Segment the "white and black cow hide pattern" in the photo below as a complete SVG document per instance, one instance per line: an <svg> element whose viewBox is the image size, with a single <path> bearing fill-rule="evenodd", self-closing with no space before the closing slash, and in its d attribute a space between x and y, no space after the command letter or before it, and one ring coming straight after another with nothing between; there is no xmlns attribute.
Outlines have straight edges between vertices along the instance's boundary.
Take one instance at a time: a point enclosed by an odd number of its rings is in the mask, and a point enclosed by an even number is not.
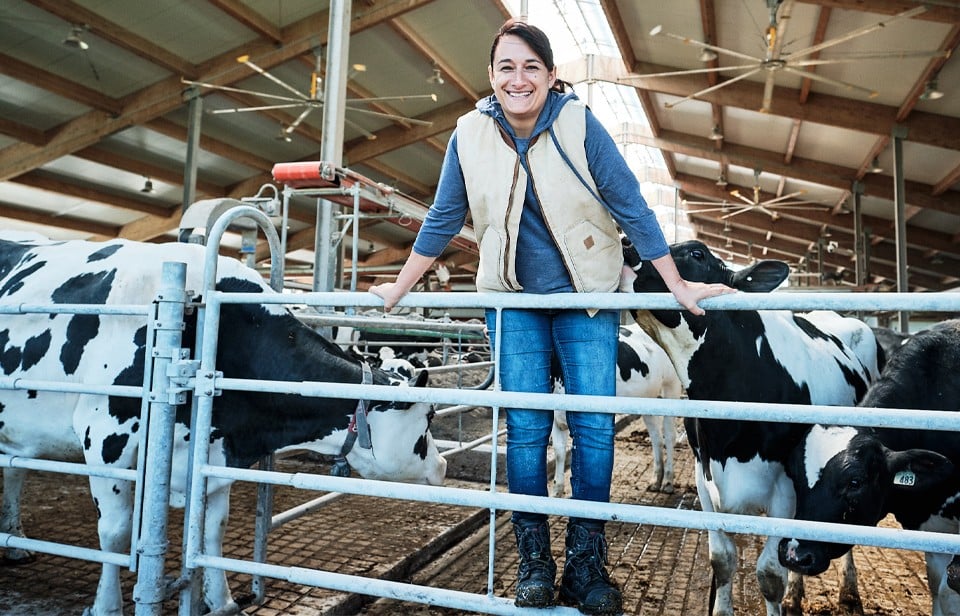
<svg viewBox="0 0 960 616"><path fill-rule="evenodd" d="M187 244L153 244L116 240L103 243L76 241L6 241L0 232L0 301L7 303L48 304L149 304L158 292L162 262L171 261L187 263L187 289L201 289L204 248ZM4 376L29 380L142 386L147 328L143 317L110 315L35 314L0 316L0 369ZM140 399L43 391L0 390L0 451L11 455L132 468L136 463L140 429ZM214 401L210 462L245 467L262 456L293 444L328 456L340 453L357 400L224 390ZM288 381L362 382L361 364L293 317L285 307L272 305L224 304L216 365L228 378ZM371 401L368 423L374 449L355 447L346 455L352 467L365 477L440 484L446 469L428 430L433 413L430 405ZM129 548L133 488L128 482L92 477L91 491L98 508L101 547L119 553ZM184 506L187 454L190 445L189 404L177 410L171 482L171 505ZM229 501L229 481L211 480L209 484L205 547L219 554ZM217 288L223 291L273 293L259 274L233 259L220 258ZM1 531L21 535L19 497L24 471L5 468ZM122 606L117 566L105 565L91 615L121 614ZM206 606L216 610L231 600L223 571L205 570ZM396 384L402 379L374 368L373 384ZM182 337L185 348L194 343L195 316ZM10 549L5 555L14 560L27 555Z"/></svg>
<svg viewBox="0 0 960 616"><path fill-rule="evenodd" d="M616 395L622 397L679 399L682 395L682 387L673 366L665 352L636 324L620 326L618 345ZM675 492L674 448L677 443L676 416L642 415L650 439L653 458L653 480L646 488L651 491L670 493ZM560 497L564 494L566 469L570 452L568 445L570 441L565 411L555 411L551 440L555 457L554 477L550 492L552 497ZM554 393L563 393L563 378L559 362L555 356L550 366Z"/></svg>
<svg viewBox="0 0 960 616"><path fill-rule="evenodd" d="M798 519L874 526L891 512L904 529L960 533L960 432L949 431L814 425L807 432L800 446L793 450L787 470L796 483ZM870 408L892 408L960 411L960 320L949 320L910 336L894 354L859 405L867 414ZM926 553L928 578L935 615L960 615L960 563L950 555ZM845 554L852 546L786 538L779 543L779 558L785 566L805 574L818 574L827 568L831 560Z"/></svg>
<svg viewBox="0 0 960 616"><path fill-rule="evenodd" d="M632 311L636 320L667 351L690 399L741 402L841 405L851 406L861 399L878 370L882 355L869 327L859 321L823 311L803 315L781 310L708 310L701 317L680 309ZM686 418L686 435L695 455L698 492L703 510L790 518L794 515L795 498L791 481L784 471L790 451L798 444L808 426L790 423ZM670 251L681 276L690 282L723 283L742 292L769 292L781 284L790 273L786 263L766 259L736 272L728 268L698 240L672 245ZM799 614L802 579L793 578L787 587L787 572L777 559L777 537L768 540L757 562L757 574L768 615L793 614ZM724 533L712 530L709 535L716 593L713 615L733 615L732 585L737 563L736 544ZM624 239L625 265L622 292L665 292L669 291L651 262L642 260L635 247ZM841 585L841 603L856 611L860 601L855 587ZM851 557L843 565L853 570Z"/></svg>

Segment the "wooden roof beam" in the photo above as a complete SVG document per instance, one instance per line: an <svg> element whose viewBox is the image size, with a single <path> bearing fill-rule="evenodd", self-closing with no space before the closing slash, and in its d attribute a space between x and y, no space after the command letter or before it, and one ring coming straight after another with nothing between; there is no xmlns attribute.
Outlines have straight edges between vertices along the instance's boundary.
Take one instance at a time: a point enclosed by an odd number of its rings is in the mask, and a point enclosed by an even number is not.
<svg viewBox="0 0 960 616"><path fill-rule="evenodd" d="M48 226L54 228L67 229L93 235L98 239L112 238L117 237L119 228L113 226L59 214L42 214L35 210L23 208L17 205L0 202L0 218Z"/></svg>
<svg viewBox="0 0 960 616"><path fill-rule="evenodd" d="M176 75L194 79L198 73L195 66L164 48L149 41L71 0L26 0L32 4L72 24L83 24L98 37L108 41L152 63L160 66Z"/></svg>
<svg viewBox="0 0 960 616"><path fill-rule="evenodd" d="M820 94L803 104L799 104L799 90L778 86L774 91L770 113L784 117L817 123L880 136L890 136L896 123L897 108L824 94ZM903 124L907 131L907 141L960 151L960 118L915 111ZM699 100L754 111L758 110L763 97L763 85L743 80L726 86L705 95ZM678 75L630 80L630 84L639 90L646 90L682 97L687 97L707 87L707 79L699 75ZM632 68L632 74L641 75L683 70L679 68L637 61Z"/></svg>
<svg viewBox="0 0 960 616"><path fill-rule="evenodd" d="M178 74L144 88L124 99L124 108L118 116L112 117L99 110L92 111L68 122L57 130L45 148L25 143L16 144L0 150L0 181L6 180L78 150L94 144L105 136L159 117L181 106L183 85ZM236 63L236 57L244 53L249 54L263 69L269 69L326 42L329 11L321 11L310 15L282 29L286 44L279 48L266 41L247 43L203 63L198 67L196 81L220 84L231 84L248 76L245 67ZM431 2L433 0L408 0L382 5L378 4L356 14L351 22L351 33L359 32ZM62 5L79 8L67 0L32 0L54 8Z"/></svg>
<svg viewBox="0 0 960 616"><path fill-rule="evenodd" d="M36 170L19 176L11 181L38 189L75 197L126 210L158 216L167 216L173 206L159 203L155 201L149 202L136 199L112 192L107 192L46 171Z"/></svg>
<svg viewBox="0 0 960 616"><path fill-rule="evenodd" d="M260 14L238 0L207 0L212 4L232 18L251 30L261 37L269 40L276 44L283 44L283 38L280 29Z"/></svg>
<svg viewBox="0 0 960 616"><path fill-rule="evenodd" d="M0 72L14 79L26 83L70 101L92 108L115 114L119 113L123 107L121 101L107 96L98 91L71 80L5 54L0 54Z"/></svg>
<svg viewBox="0 0 960 616"><path fill-rule="evenodd" d="M886 15L894 15L917 7L918 2L911 0L871 0L867 3L863 0L797 0L802 3L853 11L860 11ZM913 19L946 23L960 23L960 8L948 6L944 3L938 4L931 4L927 11L918 15Z"/></svg>
<svg viewBox="0 0 960 616"><path fill-rule="evenodd" d="M857 176L857 170L809 159L794 158L789 165L783 162L782 155L771 151L728 142L722 154L711 149L709 139L676 131L661 131L660 137L650 137L639 134L638 141L645 145L694 157L720 161L724 160L730 164L751 168L760 168L768 172L842 190L849 190ZM946 190L937 195L933 195L933 186L913 181L906 181L906 199L909 204L960 216L960 191ZM868 175L863 178L864 194L893 201L893 186L890 176Z"/></svg>

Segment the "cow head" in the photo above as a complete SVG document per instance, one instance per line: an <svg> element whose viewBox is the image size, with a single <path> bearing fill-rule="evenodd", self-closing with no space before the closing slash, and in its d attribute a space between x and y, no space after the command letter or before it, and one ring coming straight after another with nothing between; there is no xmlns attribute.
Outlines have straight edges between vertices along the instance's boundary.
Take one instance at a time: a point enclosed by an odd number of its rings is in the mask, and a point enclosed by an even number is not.
<svg viewBox="0 0 960 616"><path fill-rule="evenodd" d="M722 283L741 291L750 292L769 292L781 284L789 274L789 266L784 262L772 260L763 260L737 271L731 270L701 242L693 240L671 245L670 252L681 276L687 281L710 283ZM623 237L624 264L628 271L621 283L621 290L631 292L666 292L668 289L657 271L649 262L641 258L635 246L627 239Z"/></svg>
<svg viewBox="0 0 960 616"><path fill-rule="evenodd" d="M815 425L811 428L802 444L795 449L789 461L789 473L793 479L797 497L796 519L863 525L876 525L888 512L890 499L921 493L949 478L953 471L953 464L945 457L932 451L920 449L894 451L884 446L871 430L857 428ZM827 569L831 560L847 553L851 545L785 538L780 541L778 552L781 565L804 575L817 575Z"/></svg>
<svg viewBox="0 0 960 616"><path fill-rule="evenodd" d="M446 461L440 455L430 431L430 425L435 412L429 403L389 402L370 402L367 418L372 446L369 450L355 445L347 455L347 461L363 478L441 485L446 471ZM403 387L410 386L425 387L428 373L422 370L418 375L407 381L396 372L387 373L391 383ZM402 371L412 371L412 366Z"/></svg>
<svg viewBox="0 0 960 616"><path fill-rule="evenodd" d="M752 292L769 292L783 282L789 274L788 264L778 261L764 260L737 271L731 270L701 242L693 240L671 245L670 253L682 278L690 282L722 283L741 291ZM688 323L690 335L697 340L702 338L712 311L708 311L706 316L696 316L686 310L642 310L630 309L631 314L639 325L665 349L671 345L663 337L665 330L677 331L683 322ZM620 287L621 292L637 293L652 292L667 292L668 288L659 273L650 261L641 258L637 249L627 238L622 237L624 263ZM685 386L689 384L681 367L676 366ZM677 356L668 349L672 360L677 364ZM699 344L691 340L686 345Z"/></svg>

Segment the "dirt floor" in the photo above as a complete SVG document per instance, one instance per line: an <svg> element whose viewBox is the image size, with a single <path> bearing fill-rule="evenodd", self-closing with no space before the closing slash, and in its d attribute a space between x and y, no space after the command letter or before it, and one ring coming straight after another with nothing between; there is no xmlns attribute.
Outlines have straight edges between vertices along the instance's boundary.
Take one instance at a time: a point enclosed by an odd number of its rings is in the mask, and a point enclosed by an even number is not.
<svg viewBox="0 0 960 616"><path fill-rule="evenodd" d="M482 594L486 593L489 513L460 507L354 496L348 496L271 534L269 562L384 578ZM626 613L647 616L707 615L710 579L705 531L610 522L607 527L611 572L624 591ZM78 615L93 602L100 566L93 563L39 553L30 565L0 568L0 616L45 616ZM95 512L84 478L31 473L25 491L24 529L31 537L97 548ZM857 547L855 554L865 612L868 616L920 616L931 612L922 555L914 552ZM625 421L618 436L613 501L685 509L698 508L690 450L683 442L676 447L677 492L669 496L646 491L652 477L648 438L641 420ZM342 614L446 616L463 612L309 587L279 580L267 580L266 602L245 610L251 616ZM235 484L224 555L250 559L255 501L253 485ZM764 614L752 567L759 548L759 538L739 536L742 557L736 590L737 614ZM493 591L496 596L512 597L516 564L512 534L505 512L498 516L496 558ZM807 580L804 613L811 616L838 614L835 571ZM451 463L449 485L484 490L489 480L489 455L476 454ZM489 411L475 410L460 419L447 418L434 430L440 438L456 437L459 430L489 429ZM326 461L308 457L279 461L278 470L326 473ZM179 573L180 510L171 510L170 575ZM281 488L276 494L277 512L315 497L317 493ZM237 598L250 592L250 576L232 573L229 578ZM559 519L552 527L554 555L562 555L563 525ZM134 613L130 598L135 577L127 571L124 577L127 614ZM164 614L176 614L175 601L164 604Z"/></svg>

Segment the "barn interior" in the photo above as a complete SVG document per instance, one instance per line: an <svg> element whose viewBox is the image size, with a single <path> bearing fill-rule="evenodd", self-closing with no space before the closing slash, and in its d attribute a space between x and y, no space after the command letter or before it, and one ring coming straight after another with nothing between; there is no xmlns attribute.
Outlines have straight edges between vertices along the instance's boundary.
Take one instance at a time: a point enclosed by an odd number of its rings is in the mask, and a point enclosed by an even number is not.
<svg viewBox="0 0 960 616"><path fill-rule="evenodd" d="M184 212L202 199L270 197L285 188L272 177L274 164L332 159L396 203L360 216L356 241L351 230L322 258L316 228L323 218L317 195L291 196L284 254L288 278L309 289L321 259L335 261L329 288L364 288L395 275L415 238L416 216L431 204L445 147L457 119L490 90L485 67L490 36L507 17L529 13L554 35L560 73L595 110L632 164L671 241L696 237L734 265L771 257L790 263L793 285L834 290L944 291L958 287L960 248L960 61L951 56L960 41L960 9L954 1L875 0L693 0L641 4L622 0L521 2L502 0L457 3L440 0L356 1L331 21L330 3L304 0L167 0L129 5L97 0L9 0L0 7L0 223L7 229L28 230L59 239L176 241ZM468 235L442 255L452 290L472 290L477 257ZM226 236L222 251L261 263L270 257L263 242L236 232ZM351 203L334 210L351 214Z"/></svg>
<svg viewBox="0 0 960 616"><path fill-rule="evenodd" d="M0 5L0 233L25 231L57 239L177 241L208 222L209 207L239 201L265 210L283 234L284 283L293 290L365 289L395 276L409 253L421 218L432 203L447 142L458 118L491 92L486 67L491 36L505 19L524 16L549 31L561 74L604 122L636 174L669 242L696 238L737 268L766 258L786 261L792 270L789 285L807 291L935 293L960 290L960 64L960 3L952 0L680 0L665 2L614 0L155 0L4 0ZM703 613L709 592L706 534L662 526L617 524L618 544L631 546L612 563L630 586L630 613ZM388 531L429 518L419 504L400 504L395 518L378 502L384 531L371 530L369 502L361 503L342 530L352 538L366 534L408 542L383 558L354 540L347 550L315 539L340 522L323 519L281 544L293 567L337 553L347 574L381 559L362 574L425 577L426 572L381 570L422 561L422 536ZM0 608L13 614L38 587L51 615L78 611L92 599L97 567L58 556L6 575ZM920 553L858 550L871 615L925 614L929 601ZM617 499L679 509L697 509L690 448L677 444L683 485L675 495L653 495L630 483L652 473L640 460L650 439L628 423L618 456ZM47 522L66 543L82 532L95 545L94 511L82 482L61 482L37 473L32 498L43 504L31 523ZM469 225L444 253L424 283L427 290L473 291L478 257ZM359 593L303 592L297 584L271 582L272 602L255 613L339 613L329 605L357 605ZM458 562L441 558L428 567L441 586L473 592L486 573L484 533L479 531ZM361 208L342 190L303 189L276 179L277 166L301 163L314 175L332 167L336 183L364 190ZM238 225L225 234L220 253L246 260L268 274L271 254L263 238ZM821 580L810 592L811 613L835 613L835 592ZM744 568L738 601L760 603L751 572ZM367 614L415 613L411 605L368 603ZM241 527L226 552L247 557L249 526ZM447 536L445 510L432 518L439 536ZM505 580L497 592L509 596L512 573L497 573ZM459 424L445 438L465 441ZM302 535L310 536L316 554L304 550ZM252 498L237 497L237 506L251 509ZM755 559L758 543L748 538L749 557ZM64 485L78 504L67 508ZM486 476L468 478L483 490Z"/></svg>

